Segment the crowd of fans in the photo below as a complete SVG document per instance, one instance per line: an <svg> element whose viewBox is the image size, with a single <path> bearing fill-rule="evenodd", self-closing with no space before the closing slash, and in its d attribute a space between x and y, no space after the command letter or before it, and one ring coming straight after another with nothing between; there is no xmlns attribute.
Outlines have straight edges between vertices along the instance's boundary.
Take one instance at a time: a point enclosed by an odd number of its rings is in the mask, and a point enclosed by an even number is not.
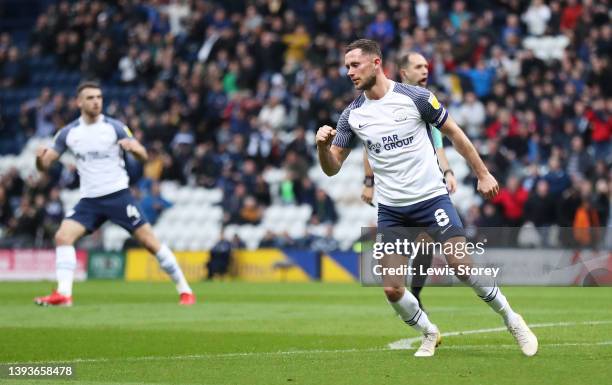
<svg viewBox="0 0 612 385"><path fill-rule="evenodd" d="M77 0L55 3L38 16L26 45L13 44L11 33L0 34L0 86L6 90L27 86L33 77L25 63L35 57L52 57L56 68L80 72L81 78L94 78L117 91L106 98L105 113L126 122L150 153L139 188L153 215L167 203L156 199L156 182L167 179L224 190L224 223L258 223L274 195L285 203L307 203L313 207L312 223L334 223L338 217L332 199L307 177L315 155L310 137L321 124L334 124L356 93L344 74L343 47L360 36L375 39L382 45L386 75L398 80L397 58L408 51L420 52L430 61L430 86L473 141L502 188L499 197L462 213L466 223L484 226L519 226L528 220L539 226L606 226L610 220L612 129L611 25L607 2L591 0L405 1L394 0L308 1L263 0L218 2L200 0L98 1ZM1 224L7 234L47 239L63 213L56 191L79 184L73 170L58 170L47 179L22 181L15 172L3 176L0 190ZM39 97L23 104L16 115L0 115L0 128L28 137L49 137L79 114L72 94L43 87ZM271 191L261 174L268 167L285 168L287 175L278 191ZM474 183L472 175L463 182Z"/></svg>

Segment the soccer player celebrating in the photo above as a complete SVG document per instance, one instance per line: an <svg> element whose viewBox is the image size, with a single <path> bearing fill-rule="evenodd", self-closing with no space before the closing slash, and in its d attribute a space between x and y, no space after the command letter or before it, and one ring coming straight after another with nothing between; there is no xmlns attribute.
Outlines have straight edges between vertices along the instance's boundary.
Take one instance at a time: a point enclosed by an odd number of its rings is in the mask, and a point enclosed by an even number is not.
<svg viewBox="0 0 612 385"><path fill-rule="evenodd" d="M409 52L406 54L402 55L399 61L400 73L403 83L415 86L426 87L428 79L428 62L422 55L416 52ZM446 183L446 187L449 193L455 193L457 186L457 181L447 159L443 145L442 139L442 135L439 130L435 127L428 125L432 138L437 157ZM423 309L420 293L425 283L427 276L418 274L418 272L427 270L432 264L433 254L426 252L421 252L414 259L412 265L416 270L417 274L413 275L411 282L411 292L417 299L421 308ZM366 203L372 205L374 189L374 175L368 160L367 150L364 148L363 158L365 178L361 198Z"/></svg>
<svg viewBox="0 0 612 385"><path fill-rule="evenodd" d="M323 171L329 176L337 174L350 152L351 142L356 136L365 143L369 161L376 179L376 191L378 198L378 228L408 227L414 224L425 227L438 242L455 244L466 241L463 226L450 199L427 132L428 125L436 126L450 139L457 150L467 161L478 178L477 189L484 198L493 198L499 191L498 183L489 172L470 141L432 93L420 87L397 83L387 78L383 72L381 49L374 40L359 39L346 46L345 63L349 77L357 89L364 92L343 111L335 129L327 125L319 128L316 137L318 156ZM495 311L499 313L524 354L530 357L537 352L538 344L537 339L520 315L512 310L506 298L493 281L486 285L481 284L478 277L467 275L456 275L470 286ZM405 322L423 334L422 343L414 356L433 356L442 334L421 309L416 298L401 285L396 284L383 288L389 303ZM445 255L450 264L460 264L459 257Z"/></svg>
<svg viewBox="0 0 612 385"><path fill-rule="evenodd" d="M145 161L147 157L146 149L134 138L126 125L102 114L103 99L100 86L94 82L82 82L77 89L77 101L81 114L79 118L61 129L55 137L52 148L41 147L36 152L36 168L43 173L68 149L77 157L77 168L80 178L80 189L81 199L72 211L67 214L55 235L56 251L56 271L58 283L57 289L47 296L34 298L36 304L46 306L71 306L73 277L76 264L75 242L87 233L95 232L107 219L119 225L129 232L150 252L155 255L161 267L173 280L180 295L180 305L191 305L195 303L195 297L173 253L167 246L160 243L147 222L134 198L128 190L128 177L123 159L124 151L129 152L141 161Z"/></svg>

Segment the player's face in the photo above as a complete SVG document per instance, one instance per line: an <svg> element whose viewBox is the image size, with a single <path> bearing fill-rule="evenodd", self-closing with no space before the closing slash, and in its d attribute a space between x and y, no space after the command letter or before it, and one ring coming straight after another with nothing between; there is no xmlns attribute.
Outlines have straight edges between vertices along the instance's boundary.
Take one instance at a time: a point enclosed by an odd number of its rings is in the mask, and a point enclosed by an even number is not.
<svg viewBox="0 0 612 385"><path fill-rule="evenodd" d="M345 65L348 71L347 75L351 80L356 88L359 90L368 90L376 84L376 69L381 63L380 57L363 53L361 49L355 49L346 53L345 58Z"/></svg>
<svg viewBox="0 0 612 385"><path fill-rule="evenodd" d="M428 78L428 63L422 55L418 54L410 55L408 66L401 68L400 72L403 82L413 85L417 85L422 87L426 87Z"/></svg>
<svg viewBox="0 0 612 385"><path fill-rule="evenodd" d="M96 88L85 88L79 93L78 100L78 106L84 114L94 117L98 115L102 112L103 99L101 90Z"/></svg>

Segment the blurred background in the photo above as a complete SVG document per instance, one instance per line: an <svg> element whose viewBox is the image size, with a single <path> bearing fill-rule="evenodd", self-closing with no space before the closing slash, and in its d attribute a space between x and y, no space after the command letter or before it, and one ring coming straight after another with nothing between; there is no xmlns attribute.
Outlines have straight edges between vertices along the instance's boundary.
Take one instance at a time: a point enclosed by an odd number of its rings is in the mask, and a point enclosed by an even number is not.
<svg viewBox="0 0 612 385"><path fill-rule="evenodd" d="M104 113L124 121L149 151L150 159L142 166L128 162L133 189L158 236L176 250L208 251L225 238L237 249L301 249L328 253L355 250L363 226L375 226L376 210L360 202L363 177L361 144L357 145L338 176L327 178L317 164L314 142L315 129L324 124L335 124L344 108L357 96L343 66L343 46L360 36L375 39L382 45L386 75L399 81L397 58L408 51L420 52L429 60L429 86L465 131L502 187L499 197L485 202L475 193L475 179L466 164L445 139L448 158L460 185L452 197L468 230L476 232L478 227L509 227L541 230L524 237L516 230L504 235L507 244L564 246L557 229L610 228L612 129L611 12L608 1L519 1L299 0L208 1L200 0L126 0L92 1L4 0L0 4L0 248L52 248L53 235L65 213L78 201L78 176L69 154L46 176L34 171L34 150L42 143L48 144L59 129L78 116L74 89L80 80L97 79L102 83L105 100ZM131 247L127 232L109 223L79 244L80 249L116 251ZM611 245L612 237L603 230L582 240L589 245Z"/></svg>

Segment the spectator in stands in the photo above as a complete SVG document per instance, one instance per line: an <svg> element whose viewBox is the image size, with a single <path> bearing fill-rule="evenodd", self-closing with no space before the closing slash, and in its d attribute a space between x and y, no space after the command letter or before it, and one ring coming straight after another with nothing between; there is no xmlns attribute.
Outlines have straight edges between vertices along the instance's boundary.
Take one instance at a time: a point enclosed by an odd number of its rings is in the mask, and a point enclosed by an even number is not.
<svg viewBox="0 0 612 385"><path fill-rule="evenodd" d="M560 160L556 157L551 157L548 164L548 173L544 177L548 183L550 192L552 196L556 199L571 185L570 179L565 170L561 168L561 164Z"/></svg>
<svg viewBox="0 0 612 385"><path fill-rule="evenodd" d="M567 30L574 31L580 17L582 13L582 5L576 0L568 0L563 8L561 17L560 26L563 31Z"/></svg>
<svg viewBox="0 0 612 385"><path fill-rule="evenodd" d="M259 205L266 207L270 205L272 201L269 184L265 181L264 177L259 173L256 177L255 182L252 193L256 200Z"/></svg>
<svg viewBox="0 0 612 385"><path fill-rule="evenodd" d="M486 97L490 94L492 85L495 78L495 72L494 68L488 67L486 63L482 60L479 60L474 68L470 68L466 62L457 72L458 74L467 78L470 82L471 88L478 97L482 98Z"/></svg>
<svg viewBox="0 0 612 385"><path fill-rule="evenodd" d="M471 14L466 10L465 1L455 1L453 5L453 10L450 12L449 17L451 23L454 29L457 30L461 29L465 23L469 22L471 18Z"/></svg>
<svg viewBox="0 0 612 385"><path fill-rule="evenodd" d="M596 201L593 196L593 187L591 182L587 180L582 180L579 187L580 203L575 213L573 221L573 229L574 239L577 243L579 247L596 247L601 240L603 233L600 228L601 224L601 220L599 211L596 205Z"/></svg>
<svg viewBox="0 0 612 385"><path fill-rule="evenodd" d="M528 29L528 33L533 36L540 36L544 34L547 28L547 24L551 17L551 12L549 7L545 4L543 0L532 0L530 5L526 12L521 17L522 21L527 24Z"/></svg>
<svg viewBox="0 0 612 385"><path fill-rule="evenodd" d="M481 101L477 99L475 94L472 91L465 94L465 101L459 109L458 114L454 115L457 121L464 129L469 138L480 138L483 134L483 124L485 120L485 108Z"/></svg>
<svg viewBox="0 0 612 385"><path fill-rule="evenodd" d="M255 198L250 195L245 197L243 204L239 212L239 223L244 224L250 224L255 225L260 223L262 218L263 214L262 210Z"/></svg>
<svg viewBox="0 0 612 385"><path fill-rule="evenodd" d="M593 146L594 146L596 159L607 159L612 153L611 147L612 145L612 115L611 111L606 111L604 99L599 97L592 102L592 108L588 109L585 114L585 117L591 125Z"/></svg>
<svg viewBox="0 0 612 385"><path fill-rule="evenodd" d="M64 217L64 206L62 201L60 198L60 192L59 188L55 187L50 190L48 199L45 203L44 230L44 237L46 241L49 241L49 245L51 245L52 238L58 229L60 224Z"/></svg>
<svg viewBox="0 0 612 385"><path fill-rule="evenodd" d="M247 195L246 187L241 182L235 186L233 193L229 192L224 195L223 207L224 211L224 217L223 224L236 223L240 223L240 211L243 207L244 201Z"/></svg>
<svg viewBox="0 0 612 385"><path fill-rule="evenodd" d="M5 188L0 184L0 230L4 230L9 224L11 219L14 215L11 205L7 196Z"/></svg>
<svg viewBox="0 0 612 385"><path fill-rule="evenodd" d="M315 195L315 201L313 206L312 215L310 220L311 224L334 223L337 221L338 217L333 200L329 197L323 189L317 187Z"/></svg>
<svg viewBox="0 0 612 385"><path fill-rule="evenodd" d="M25 184L24 180L21 177L18 170L13 167L8 170L5 174L3 178L3 184L6 191L6 194L12 207L15 208L19 205L22 200L22 196L26 193Z"/></svg>
<svg viewBox="0 0 612 385"><path fill-rule="evenodd" d="M274 233L270 230L266 230L258 246L258 248L271 248L276 247L276 237Z"/></svg>
<svg viewBox="0 0 612 385"><path fill-rule="evenodd" d="M389 20L387 14L384 10L379 10L376 14L375 20L368 26L365 35L366 37L377 41L380 45L383 52L385 52L393 41L394 40L395 30L394 24Z"/></svg>
<svg viewBox="0 0 612 385"><path fill-rule="evenodd" d="M272 95L268 100L261 110L258 117L259 123L269 130L274 133L282 130L287 119L285 106L280 103L278 96Z"/></svg>
<svg viewBox="0 0 612 385"><path fill-rule="evenodd" d="M214 245L210 251L210 259L206 265L207 273L207 280L212 280L214 277L219 276L223 277L227 274L232 258L232 251L233 247L230 241L225 238L223 229L222 231L221 229L219 241Z"/></svg>
<svg viewBox="0 0 612 385"><path fill-rule="evenodd" d="M149 147L149 156L143 167L144 170L143 173L144 178L154 181L158 181L161 180L165 170L171 165L172 161L169 156L165 151L163 145L161 141L154 141Z"/></svg>
<svg viewBox="0 0 612 385"><path fill-rule="evenodd" d="M161 194L160 185L158 181L152 181L150 187L150 191L144 193L139 203L146 219L153 225L155 224L162 213L165 210L172 207L172 203L164 198Z"/></svg>
<svg viewBox="0 0 612 385"><path fill-rule="evenodd" d="M126 55L120 59L119 63L120 77L122 83L127 85L131 84L136 81L137 77L138 53L138 48L135 46L130 46Z"/></svg>
<svg viewBox="0 0 612 385"><path fill-rule="evenodd" d="M506 187L502 188L497 196L491 200L493 204L497 204L502 207L505 220L508 225L517 227L521 225L524 217L524 205L528 198L528 192L520 185L520 181L517 176L511 175L506 182Z"/></svg>
<svg viewBox="0 0 612 385"><path fill-rule="evenodd" d="M548 188L548 183L543 178L537 182L534 190L530 194L524 208L525 215L525 219L533 224L537 229L546 246L548 243L549 227L557 222L556 213L556 202L550 194Z"/></svg>
<svg viewBox="0 0 612 385"><path fill-rule="evenodd" d="M297 156L306 161L309 165L312 164L312 146L307 143L305 135L305 131L302 126L298 126L293 130L294 138L288 145L286 149L287 152L296 152Z"/></svg>
<svg viewBox="0 0 612 385"><path fill-rule="evenodd" d="M14 215L9 225L9 235L12 237L13 247L30 247L34 246L36 239L41 235L39 229L42 229L44 217L44 210L42 206L45 197L37 196L34 206L29 195L25 195L21 200L19 207L15 210Z"/></svg>
<svg viewBox="0 0 612 385"><path fill-rule="evenodd" d="M585 151L582 137L578 136L574 136L571 140L571 150L568 156L567 165L567 171L570 178L583 178L587 176L594 164L593 159L588 152Z"/></svg>
<svg viewBox="0 0 612 385"><path fill-rule="evenodd" d="M325 228L324 236L315 236L310 242L310 247L312 250L321 254L327 254L331 252L339 250L340 246L338 240L334 237L333 230L333 225L329 224Z"/></svg>
<svg viewBox="0 0 612 385"><path fill-rule="evenodd" d="M305 57L305 52L311 42L311 38L303 24L298 24L292 32L284 35L282 38L282 42L287 46L285 53L285 60L289 63L298 63L303 61Z"/></svg>
<svg viewBox="0 0 612 385"><path fill-rule="evenodd" d="M231 241L232 247L235 249L244 249L246 248L246 244L245 243L240 237L237 233L235 233L232 238Z"/></svg>
<svg viewBox="0 0 612 385"><path fill-rule="evenodd" d="M1 55L0 56L0 86L8 88L18 87L24 85L27 81L28 72L25 63L22 59L18 47L13 46L8 49L7 61L2 62Z"/></svg>
<svg viewBox="0 0 612 385"><path fill-rule="evenodd" d="M29 114L33 114L36 130L36 135L42 137L48 137L54 134L56 128L51 120L52 115L54 110L54 106L52 102L52 97L51 90L46 87L41 90L39 97L25 103L22 107L22 112Z"/></svg>

